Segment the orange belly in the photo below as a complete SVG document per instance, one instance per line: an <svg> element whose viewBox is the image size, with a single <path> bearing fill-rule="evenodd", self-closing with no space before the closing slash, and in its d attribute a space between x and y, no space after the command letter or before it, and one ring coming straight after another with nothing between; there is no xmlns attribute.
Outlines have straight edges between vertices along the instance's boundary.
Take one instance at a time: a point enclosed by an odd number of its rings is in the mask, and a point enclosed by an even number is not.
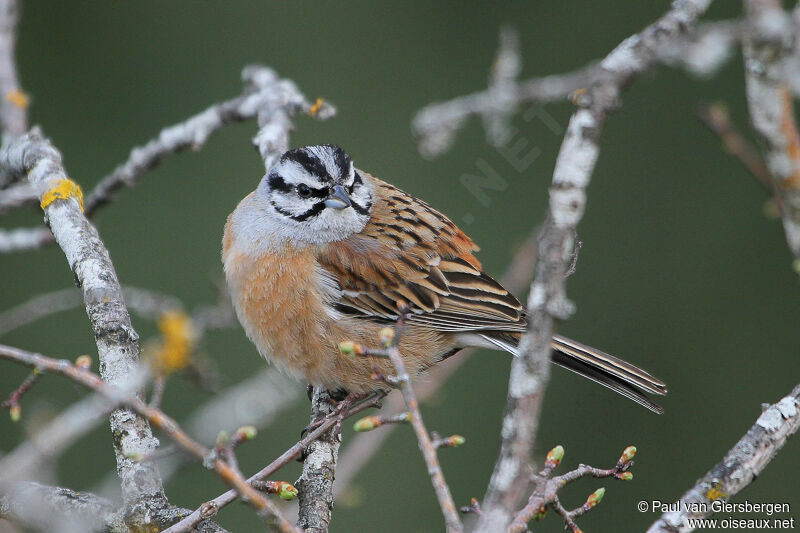
<svg viewBox="0 0 800 533"><path fill-rule="evenodd" d="M387 359L342 355L338 350L338 343L350 340L374 349L379 347L379 332L384 324L357 318L335 316L329 309L330 290L315 259L313 247L295 248L287 246L279 254L263 253L255 257L238 249L231 241L228 226L223 244L223 259L228 286L236 313L247 335L256 346L260 354L288 373L315 385L333 389L341 388L356 393L385 388L385 384L372 378L375 369L387 376L394 373ZM404 332L399 348L410 371L419 372L430 366L454 347L451 337L426 328L408 326Z"/></svg>

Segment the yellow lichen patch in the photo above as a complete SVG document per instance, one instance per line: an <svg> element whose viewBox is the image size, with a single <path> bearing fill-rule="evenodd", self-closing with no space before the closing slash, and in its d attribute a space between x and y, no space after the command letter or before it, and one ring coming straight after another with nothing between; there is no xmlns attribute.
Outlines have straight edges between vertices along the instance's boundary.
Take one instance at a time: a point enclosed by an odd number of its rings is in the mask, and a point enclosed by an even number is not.
<svg viewBox="0 0 800 533"><path fill-rule="evenodd" d="M573 91L569 94L569 98L570 102L574 105L578 105L580 98L587 93L587 88L578 88Z"/></svg>
<svg viewBox="0 0 800 533"><path fill-rule="evenodd" d="M713 501L726 499L729 495L727 493L721 490L722 484L717 481L705 492L705 497L709 500Z"/></svg>
<svg viewBox="0 0 800 533"><path fill-rule="evenodd" d="M196 333L190 317L181 311L174 310L163 313L157 323L162 339L148 351L153 365L162 373L170 373L187 367L191 361L191 355L194 349L196 340Z"/></svg>
<svg viewBox="0 0 800 533"><path fill-rule="evenodd" d="M308 112L309 116L313 116L317 114L321 108L323 106L324 102L322 98L317 98L310 108Z"/></svg>
<svg viewBox="0 0 800 533"><path fill-rule="evenodd" d="M64 178L55 181L53 185L42 194L40 205L43 210L57 200L63 200L75 197L82 212L84 208L83 201L83 194L80 186L68 178Z"/></svg>
<svg viewBox="0 0 800 533"><path fill-rule="evenodd" d="M13 105L18 108L22 109L26 109L30 102L28 95L19 89L15 89L10 91L5 94L5 99Z"/></svg>

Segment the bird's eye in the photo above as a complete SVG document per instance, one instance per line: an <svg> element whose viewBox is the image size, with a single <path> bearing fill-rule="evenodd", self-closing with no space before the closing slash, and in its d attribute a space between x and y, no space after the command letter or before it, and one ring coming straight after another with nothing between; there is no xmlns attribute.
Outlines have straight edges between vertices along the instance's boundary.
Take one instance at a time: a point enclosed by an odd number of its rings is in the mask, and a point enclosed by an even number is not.
<svg viewBox="0 0 800 533"><path fill-rule="evenodd" d="M311 188L308 186L304 184L299 184L296 188L297 194L302 198L308 198L311 196L312 192Z"/></svg>

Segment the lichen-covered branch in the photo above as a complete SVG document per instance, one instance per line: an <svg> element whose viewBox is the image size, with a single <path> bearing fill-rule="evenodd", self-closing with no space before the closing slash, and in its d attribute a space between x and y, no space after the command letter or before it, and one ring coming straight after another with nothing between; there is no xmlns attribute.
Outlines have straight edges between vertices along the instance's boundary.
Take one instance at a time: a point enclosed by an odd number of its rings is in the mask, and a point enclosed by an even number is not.
<svg viewBox="0 0 800 533"><path fill-rule="evenodd" d="M573 307L565 295L565 275L572 252L577 224L582 217L586 200L586 192L599 152L599 137L607 115L617 107L620 92L633 78L658 60L660 46L687 32L710 4L710 0L676 0L665 15L639 33L625 40L602 60L598 77L576 101L578 108L572 116L556 162L549 200L549 207L540 238L536 274L529 293L528 306L529 327L521 342L520 356L512 362L507 403L503 419L501 448L482 507L483 511L478 526L478 530L497 531L505 527L525 488L530 472L530 452L535 439L542 399L549 376L550 340L554 330L554 319L568 317Z"/></svg>
<svg viewBox="0 0 800 533"><path fill-rule="evenodd" d="M304 453L303 467L301 475L295 484L299 492L298 526L306 532L315 533L327 533L334 504L333 491L339 449L341 442L341 433L335 424L310 444ZM334 408L329 392L315 387L312 398L311 422L333 414Z"/></svg>
<svg viewBox="0 0 800 533"><path fill-rule="evenodd" d="M776 194L780 198L781 216L788 245L800 273L800 138L795 120L792 96L787 78L787 71L790 54L794 51L796 31L791 18L784 10L779 0L747 0L744 2L748 28L743 41L746 93L749 111L754 128L764 141L766 162L776 186Z"/></svg>
<svg viewBox="0 0 800 533"><path fill-rule="evenodd" d="M694 486L681 496L679 510L665 513L648 529L648 533L681 533L694 530L686 521L690 518L705 518L713 513L712 502L719 499L727 500L742 490L755 480L783 446L788 438L800 429L800 384L791 393L762 412L755 423L727 454L724 458L696 482Z"/></svg>
<svg viewBox="0 0 800 533"><path fill-rule="evenodd" d="M61 162L61 154L37 131L35 130L4 145L0 153L0 167L10 174L28 177L28 181L36 188L41 198L46 195L44 206L46 221L63 252L80 288L97 345L101 374L106 382L112 385L124 384L138 364L139 355L138 336L132 326L111 259L96 230L82 213L79 197L68 178ZM152 464L135 462L128 457L131 452L146 455L153 452L158 444L145 420L131 411L118 408L110 416L118 473L121 477L123 500L131 513L146 517L151 509L166 506L166 500L156 466Z"/></svg>

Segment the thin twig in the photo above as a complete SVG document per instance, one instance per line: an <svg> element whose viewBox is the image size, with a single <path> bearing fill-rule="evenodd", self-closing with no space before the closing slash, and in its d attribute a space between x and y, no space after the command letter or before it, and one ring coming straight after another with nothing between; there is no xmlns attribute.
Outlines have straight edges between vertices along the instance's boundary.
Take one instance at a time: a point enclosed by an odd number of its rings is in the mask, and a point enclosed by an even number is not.
<svg viewBox="0 0 800 533"><path fill-rule="evenodd" d="M2 402L2 407L9 409L11 418L13 421L17 421L20 416L20 411L19 402L21 398L27 391L31 389L40 378L42 373L39 369L35 368L26 378L15 391L13 391L8 399Z"/></svg>
<svg viewBox="0 0 800 533"><path fill-rule="evenodd" d="M448 485L445 479L438 460L436 449L429 433L424 424L419 408L419 404L410 381L403 359L398 349L399 340L402 332L404 318L401 312L395 332L394 338L386 350L386 354L390 360L396 372L396 380L408 410L411 424L417 438L419 448L423 457L449 533L457 533L463 531L463 525L460 519Z"/></svg>
<svg viewBox="0 0 800 533"><path fill-rule="evenodd" d="M247 479L247 483L264 480L269 477L282 467L294 460L315 440L326 431L338 422L337 417L330 417L322 422L322 424L307 435L254 475ZM203 504L183 519L161 533L185 533L191 530L194 525L200 521L215 515L220 509L236 500L239 494L234 490L230 490ZM378 406L382 395L376 395L354 406L344 414L342 418L347 418L369 408Z"/></svg>
<svg viewBox="0 0 800 533"><path fill-rule="evenodd" d="M800 384L789 394L762 412L754 424L718 464L713 467L688 490L680 498L677 511L666 512L648 528L648 533L668 533L687 532L695 529L688 524L688 519L700 519L710 516L714 511L712 504L717 499L725 500L737 494L755 480L771 461L786 442L788 438L800 429Z"/></svg>
<svg viewBox="0 0 800 533"><path fill-rule="evenodd" d="M91 390L100 394L116 405L124 405L137 413L163 432L184 450L198 458L215 471L224 482L235 489L250 505L267 518L275 521L280 530L287 533L295 533L299 531L283 517L279 509L271 502L250 486L248 482L235 472L229 465L219 458L210 456L211 450L194 440L180 428L174 420L159 410L148 406L136 396L126 394L115 386L107 384L97 375L73 365L67 361L54 359L8 346L0 345L0 358L14 361L35 368L41 368L52 373L62 375ZM134 456L130 450L124 450L129 459L145 465L151 462L137 460L145 456Z"/></svg>
<svg viewBox="0 0 800 533"><path fill-rule="evenodd" d="M584 504L572 511L567 511L561 503L558 497L558 492L566 485L583 477L589 476L597 478L615 478L621 480L628 481L632 479L632 474L628 471L633 465L632 460L636 452L636 448L631 446L625 448L621 456L614 467L609 469L601 469L582 464L573 470L559 476L551 477L552 472L560 463L564 454L564 447L558 446L548 452L542 471L534 476L534 489L526 505L515 514L511 523L508 527L507 533L519 533L526 531L528 522L535 518L540 519L544 516L548 507L553 508L563 519L567 528L574 532L580 532L580 528L575 524L574 519L584 514L597 505L602 499L605 492L604 488L598 489L589 496Z"/></svg>
<svg viewBox="0 0 800 533"><path fill-rule="evenodd" d="M741 133L732 122L726 106L722 103L715 103L710 105L703 105L698 108L697 113L702 123L718 136L725 149L743 165L769 196L776 196L775 186L769 170L760 154L756 149Z"/></svg>
<svg viewBox="0 0 800 533"><path fill-rule="evenodd" d="M496 145L509 139L507 123L512 114L527 104L566 101L576 90L584 89L604 80L606 74L605 67L599 63L592 63L567 73L545 76L517 82L516 78L521 60L515 52L518 47L510 28L501 28L499 49L486 90L455 98L445 102L432 103L419 111L413 119L412 128L419 139L418 147L421 154L427 157L437 156L451 147L457 133L470 117L477 116L483 119L489 142ZM685 68L694 75L707 76L714 73L731 57L743 33L740 21L717 21L686 29L679 37L660 42L658 48L652 49L647 63L655 62Z"/></svg>
<svg viewBox="0 0 800 533"><path fill-rule="evenodd" d="M22 181L9 186L5 189L0 189L0 216L15 209L28 205L34 205L38 200L38 195L35 189L29 183Z"/></svg>

